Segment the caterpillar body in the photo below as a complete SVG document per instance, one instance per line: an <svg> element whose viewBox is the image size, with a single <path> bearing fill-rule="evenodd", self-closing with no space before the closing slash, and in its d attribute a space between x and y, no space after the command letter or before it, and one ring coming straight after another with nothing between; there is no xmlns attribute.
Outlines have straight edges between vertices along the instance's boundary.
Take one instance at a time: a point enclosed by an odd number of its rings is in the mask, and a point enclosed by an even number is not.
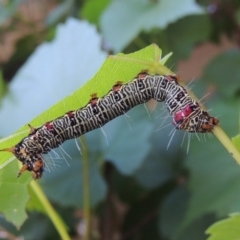
<svg viewBox="0 0 240 240"><path fill-rule="evenodd" d="M146 71L142 71L133 80L128 83L124 84L119 80L104 97L98 98L96 93L92 94L89 103L84 107L74 111L69 111L64 115L37 128L30 126L30 134L13 147L0 150L1 151L7 151L13 153L17 159L21 161L23 165L18 175L19 176L27 170L31 172L34 179L41 179L44 169L44 161L41 154L45 154L62 144L66 140L78 137L90 131L101 127L113 119L125 113L135 106L146 102L153 98L160 103L164 100L170 114L173 118L173 123L177 129L182 129L189 132L211 132L218 123L218 119L212 117L200 107L199 103L189 96L185 88L179 85L177 76L172 76L150 75Z"/></svg>

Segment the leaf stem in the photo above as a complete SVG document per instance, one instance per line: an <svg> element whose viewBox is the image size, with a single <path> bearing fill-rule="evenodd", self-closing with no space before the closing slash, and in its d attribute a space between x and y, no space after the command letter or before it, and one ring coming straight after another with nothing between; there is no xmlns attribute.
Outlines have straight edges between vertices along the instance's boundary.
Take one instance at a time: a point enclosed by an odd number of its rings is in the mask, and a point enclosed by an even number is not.
<svg viewBox="0 0 240 240"><path fill-rule="evenodd" d="M89 171L89 162L88 151L87 147L84 147L82 152L83 174L83 187L84 205L84 215L86 223L86 231L83 239L86 240L90 240L91 218L90 198L90 190ZM84 136L82 136L80 137L83 145L86 146L88 145Z"/></svg>
<svg viewBox="0 0 240 240"><path fill-rule="evenodd" d="M30 186L44 207L47 214L51 220L53 224L57 230L59 234L63 240L69 240L71 239L66 230L66 226L59 215L57 213L52 206L46 197L40 186L38 185L36 181L32 180L30 183Z"/></svg>
<svg viewBox="0 0 240 240"><path fill-rule="evenodd" d="M222 144L232 156L236 161L239 165L240 163L240 153L231 140L226 134L220 126L216 126L213 131L213 132L215 135L219 140Z"/></svg>

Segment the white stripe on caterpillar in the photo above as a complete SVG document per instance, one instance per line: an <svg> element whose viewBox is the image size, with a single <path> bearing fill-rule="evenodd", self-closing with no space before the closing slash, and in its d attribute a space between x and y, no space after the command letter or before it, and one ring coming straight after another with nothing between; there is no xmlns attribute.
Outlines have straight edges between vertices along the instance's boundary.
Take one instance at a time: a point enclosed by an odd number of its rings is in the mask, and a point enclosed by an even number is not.
<svg viewBox="0 0 240 240"><path fill-rule="evenodd" d="M13 153L17 159L21 161L23 165L18 175L19 176L26 170L31 171L33 178L38 180L42 176L44 169L44 161L42 155L61 145L66 140L78 137L90 131L101 127L113 119L125 113L135 106L146 102L153 98L159 102L165 101L166 106L173 118L173 123L177 129L181 129L190 132L211 132L218 123L218 119L210 116L207 112L203 110L197 102L189 96L185 88L178 84L178 77L172 76L149 75L146 71L142 71L129 83L123 84L119 80L104 97L98 98L96 93L92 94L89 103L84 107L74 111L69 111L64 115L56 119L46 123L40 127L36 129L30 125L30 134L13 147L0 150L1 151L7 151Z"/></svg>

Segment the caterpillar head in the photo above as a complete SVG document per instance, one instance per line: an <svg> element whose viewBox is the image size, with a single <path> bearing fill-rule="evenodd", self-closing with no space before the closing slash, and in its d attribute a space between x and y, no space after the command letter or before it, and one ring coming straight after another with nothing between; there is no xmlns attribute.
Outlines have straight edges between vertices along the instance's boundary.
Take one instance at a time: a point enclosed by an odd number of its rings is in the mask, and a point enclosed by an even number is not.
<svg viewBox="0 0 240 240"><path fill-rule="evenodd" d="M38 179L41 178L42 175L44 170L44 162L42 157L41 154L34 154L28 151L28 148L26 143L28 142L29 137L26 137L20 142L14 146L10 148L6 148L1 150L0 151L5 151L10 152L15 155L16 158L23 163L23 165L18 174L18 177L27 170L31 172L32 176L34 179Z"/></svg>
<svg viewBox="0 0 240 240"><path fill-rule="evenodd" d="M181 129L190 132L202 132L202 133L206 132L210 132L213 130L214 126L218 124L219 120L216 118L210 116L207 111L202 110L198 103L193 103L193 104L185 106L184 108L177 112L173 115L173 123L176 127L177 129Z"/></svg>

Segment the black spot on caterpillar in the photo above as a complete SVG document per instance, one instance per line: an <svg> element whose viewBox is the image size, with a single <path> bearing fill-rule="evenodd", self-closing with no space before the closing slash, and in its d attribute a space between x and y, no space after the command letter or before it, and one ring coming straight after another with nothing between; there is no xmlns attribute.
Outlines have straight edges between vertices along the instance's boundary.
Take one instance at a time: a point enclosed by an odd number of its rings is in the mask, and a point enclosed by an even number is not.
<svg viewBox="0 0 240 240"><path fill-rule="evenodd" d="M7 151L13 153L17 159L21 161L23 165L18 175L19 176L26 170L31 171L33 178L38 180L42 176L44 169L44 161L41 154L45 154L62 144L66 140L78 137L90 131L101 127L113 119L125 113L135 106L146 102L153 98L159 102L164 101L170 114L173 118L173 123L177 129L181 129L190 132L211 132L218 123L218 119L210 116L207 112L203 110L197 102L189 96L185 88L179 85L177 76L171 76L149 75L146 70L136 75L138 76L128 83L124 84L119 80L104 97L98 98L96 93L92 94L89 102L86 106L74 111L69 111L64 115L56 119L46 123L39 128L35 128L29 125L30 129L30 134L13 147L0 150L1 151Z"/></svg>

